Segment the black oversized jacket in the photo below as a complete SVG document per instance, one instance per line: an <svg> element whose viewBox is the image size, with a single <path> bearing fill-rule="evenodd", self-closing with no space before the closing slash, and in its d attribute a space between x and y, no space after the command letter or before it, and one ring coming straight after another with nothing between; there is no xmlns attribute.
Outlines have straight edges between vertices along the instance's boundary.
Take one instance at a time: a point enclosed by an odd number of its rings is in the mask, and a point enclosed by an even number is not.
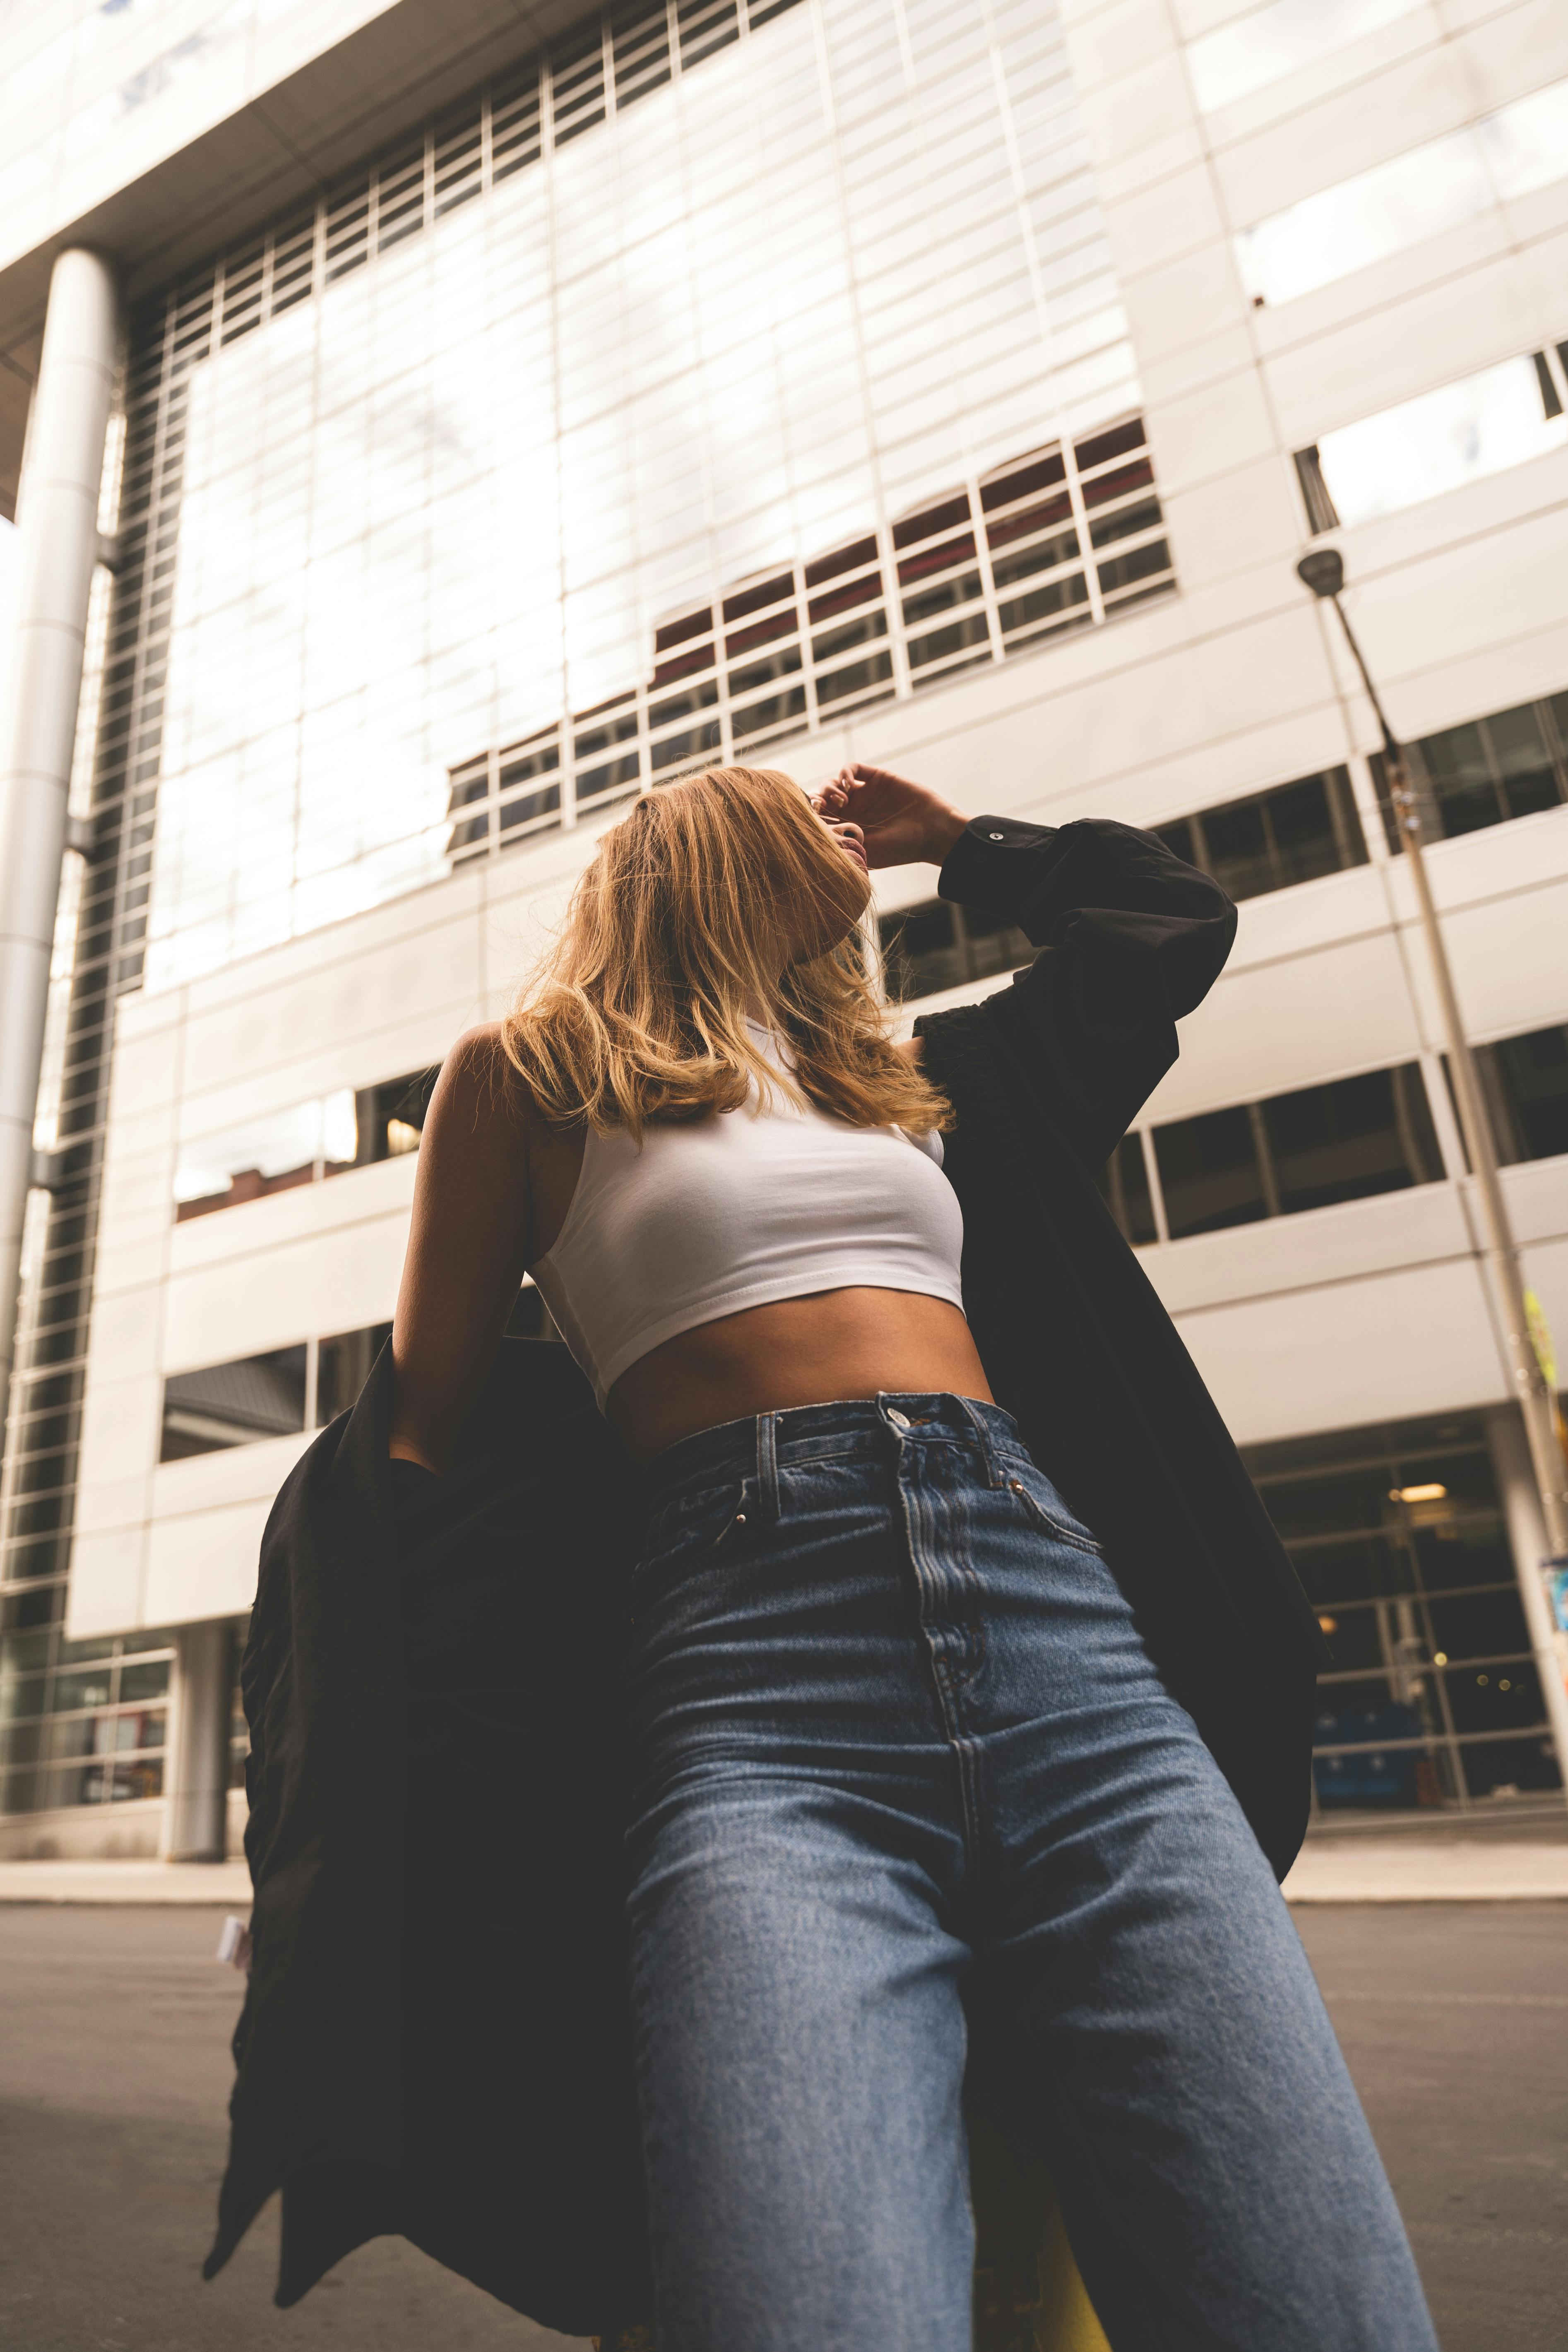
<svg viewBox="0 0 1568 2352"><path fill-rule="evenodd" d="M384 1353L356 1407L320 1436L285 1483L268 1523L242 1680L248 1723L254 1966L236 2044L232 2151L208 2275L220 2267L268 2195L285 2193L279 2302L293 2302L351 2246L397 2231L537 2320L569 2334L612 2333L648 2309L629 2058L621 1909L623 1578L634 1536L637 1497L584 1379L559 1346L506 1341L429 1524L414 1524L386 1459L393 1375ZM1229 952L1236 914L1217 887L1149 835L1096 819L1053 829L983 816L966 829L941 872L942 895L1019 925L1040 951L1010 988L919 1021L927 1068L956 1111L945 1163L963 1209L965 1307L994 1391L1075 1511L1100 1535L1166 1681L1194 1716L1278 1873L1289 1867L1305 1827L1318 1627L1197 1371L1097 1191L1096 1172L1177 1051L1174 1022L1199 1003Z"/></svg>

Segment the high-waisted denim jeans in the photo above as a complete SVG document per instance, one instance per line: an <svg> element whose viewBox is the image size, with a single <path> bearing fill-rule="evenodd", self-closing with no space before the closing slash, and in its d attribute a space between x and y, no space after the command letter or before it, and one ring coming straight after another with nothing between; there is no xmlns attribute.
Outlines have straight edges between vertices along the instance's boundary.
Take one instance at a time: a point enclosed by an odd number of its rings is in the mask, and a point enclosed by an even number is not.
<svg viewBox="0 0 1568 2352"><path fill-rule="evenodd" d="M963 2352L970 2344L972 2244L963 2105L965 2075L1014 2137L1050 2163L1079 2266L1116 2352L1427 2352L1436 2345L1400 2218L1295 1930L1266 1860L1191 1718L1163 1688L1097 1543L1031 1460L1005 1412L946 1395L889 1395L741 1420L679 1443L655 1464L651 1526L631 1585L638 1781L630 1840L634 2011L662 2352Z"/></svg>

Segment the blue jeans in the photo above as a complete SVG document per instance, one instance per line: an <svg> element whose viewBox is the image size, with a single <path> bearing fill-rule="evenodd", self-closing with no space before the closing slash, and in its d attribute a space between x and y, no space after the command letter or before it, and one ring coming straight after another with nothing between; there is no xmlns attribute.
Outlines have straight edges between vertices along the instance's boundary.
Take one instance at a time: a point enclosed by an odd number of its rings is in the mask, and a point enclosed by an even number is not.
<svg viewBox="0 0 1568 2352"><path fill-rule="evenodd" d="M1427 2352L1436 2345L1397 2210L1289 1913L1242 1812L1187 1714L1164 1690L1100 1549L1030 1458L1006 1412L947 1395L889 1395L740 1420L680 1442L653 1465L652 1523L631 1583L637 1785L630 1838L633 1999L661 2352L967 2352L973 2252L963 2101L966 2082L1023 2149L1049 2162L1081 2272L1116 2352Z"/></svg>

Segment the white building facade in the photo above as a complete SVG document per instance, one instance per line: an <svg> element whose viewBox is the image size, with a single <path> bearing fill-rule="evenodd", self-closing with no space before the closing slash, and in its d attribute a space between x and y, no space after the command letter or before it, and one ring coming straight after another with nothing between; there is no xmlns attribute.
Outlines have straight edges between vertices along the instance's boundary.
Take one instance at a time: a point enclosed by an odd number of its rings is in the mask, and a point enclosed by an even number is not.
<svg viewBox="0 0 1568 2352"><path fill-rule="evenodd" d="M0 268L12 376L27 377L51 254L84 242L120 268L126 325L71 803L92 830L63 887L35 1193L0 1520L0 1853L216 1852L243 1747L231 1678L269 1501L313 1433L352 1400L393 1312L429 1075L459 1029L500 1011L626 795L709 758L781 764L807 782L856 757L907 771L965 805L1051 824L1096 814L1162 829L1241 903L1234 957L1106 1179L1107 1194L1255 1469L1331 1639L1315 1787L1323 1815L1547 1804L1561 1787L1516 1585L1544 1548L1409 886L1391 835L1372 712L1293 564L1314 538L1342 548L1355 626L1422 781L1434 885L1506 1162L1502 1182L1547 1322L1568 1327L1568 17L1552 0L677 0L532 20L481 8L208 9L150 1L0 16L7 89L36 89ZM878 877L891 982L916 1011L984 993L1028 950L936 905L930 871Z"/></svg>

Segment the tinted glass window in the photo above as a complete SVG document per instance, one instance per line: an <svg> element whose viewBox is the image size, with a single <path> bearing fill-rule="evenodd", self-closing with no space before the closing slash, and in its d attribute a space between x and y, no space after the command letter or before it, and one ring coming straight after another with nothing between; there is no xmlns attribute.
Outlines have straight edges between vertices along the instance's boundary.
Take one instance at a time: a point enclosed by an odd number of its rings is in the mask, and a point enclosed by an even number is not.
<svg viewBox="0 0 1568 2352"><path fill-rule="evenodd" d="M167 1462L304 1429L307 1348L303 1344L171 1376L164 1383L161 1461Z"/></svg>
<svg viewBox="0 0 1568 2352"><path fill-rule="evenodd" d="M1153 1242L1158 1236L1141 1139L1136 1133L1125 1137L1095 1181L1125 1238L1137 1246Z"/></svg>
<svg viewBox="0 0 1568 2352"><path fill-rule="evenodd" d="M1568 694L1515 707L1419 739L1407 747L1412 780L1418 793L1424 831L1433 837L1451 837L1556 806L1568 797ZM1371 764L1391 848L1399 846L1382 755L1373 755Z"/></svg>
<svg viewBox="0 0 1568 2352"><path fill-rule="evenodd" d="M322 1428L355 1403L376 1359L392 1331L390 1322L321 1339L318 1344L316 1425Z"/></svg>
<svg viewBox="0 0 1568 2352"><path fill-rule="evenodd" d="M882 917L879 924L888 992L893 1002L904 1002L1014 970L1030 961L1035 951L1026 934L1006 920L935 899Z"/></svg>
<svg viewBox="0 0 1568 2352"><path fill-rule="evenodd" d="M1264 793L1212 807L1158 829L1161 837L1176 855L1211 874L1232 898L1242 899L1366 862L1367 853L1346 770L1341 767L1285 783Z"/></svg>
<svg viewBox="0 0 1568 2352"><path fill-rule="evenodd" d="M1279 1212L1287 1214L1438 1180L1442 1168L1419 1068L1413 1064L1393 1071L1376 1071L1274 1098L1261 1106Z"/></svg>
<svg viewBox="0 0 1568 2352"><path fill-rule="evenodd" d="M1175 1238L1259 1220L1268 1213L1248 1109L1237 1107L1154 1129L1155 1148L1170 1234Z"/></svg>
<svg viewBox="0 0 1568 2352"><path fill-rule="evenodd" d="M1313 1782L1320 1808L1375 1810L1460 1809L1489 1794L1554 1788L1556 1773L1491 1465L1479 1422L1462 1416L1303 1439L1252 1450L1248 1463L1317 1611L1333 1661L1321 1679Z"/></svg>
<svg viewBox="0 0 1568 2352"><path fill-rule="evenodd" d="M1484 1050L1507 1108L1516 1158L1536 1160L1568 1153L1568 1024L1554 1025L1498 1043Z"/></svg>

